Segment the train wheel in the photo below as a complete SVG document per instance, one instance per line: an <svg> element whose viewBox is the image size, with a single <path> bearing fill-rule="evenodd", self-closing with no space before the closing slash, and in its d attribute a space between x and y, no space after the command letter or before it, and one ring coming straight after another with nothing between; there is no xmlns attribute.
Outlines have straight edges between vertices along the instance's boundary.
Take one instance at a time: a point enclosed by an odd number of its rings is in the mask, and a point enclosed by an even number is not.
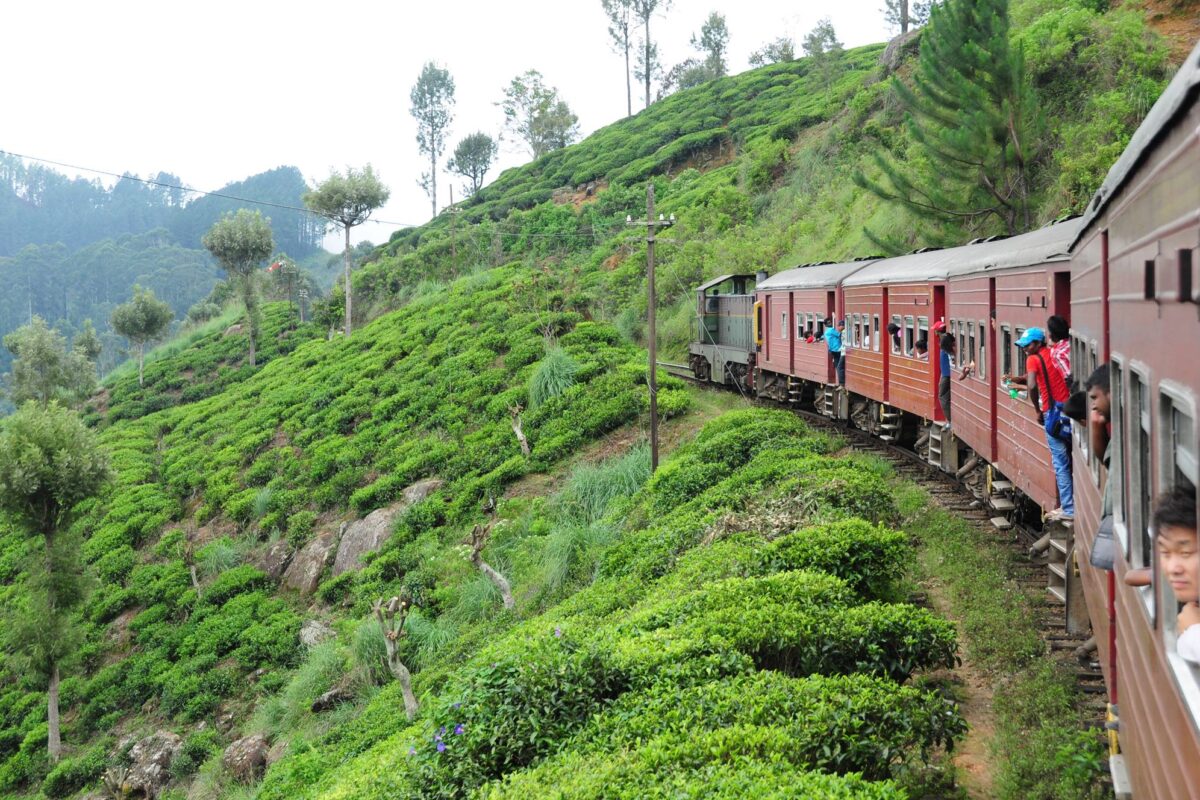
<svg viewBox="0 0 1200 800"><path fill-rule="evenodd" d="M692 369L697 381L704 382L708 382L711 377L711 366L707 359L702 357L693 358Z"/></svg>

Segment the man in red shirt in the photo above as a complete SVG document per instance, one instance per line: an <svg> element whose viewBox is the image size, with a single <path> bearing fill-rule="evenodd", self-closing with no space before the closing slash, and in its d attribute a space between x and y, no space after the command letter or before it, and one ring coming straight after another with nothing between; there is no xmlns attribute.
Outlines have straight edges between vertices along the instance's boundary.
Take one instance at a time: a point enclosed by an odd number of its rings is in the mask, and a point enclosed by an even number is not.
<svg viewBox="0 0 1200 800"><path fill-rule="evenodd" d="M1027 389L1039 423L1045 427L1047 415L1054 409L1061 412L1061 406L1068 399L1069 393L1064 376L1049 354L1045 332L1040 328L1035 327L1027 330L1015 344L1026 352L1026 377L1005 377L1015 386ZM1073 520L1074 512L1070 443L1046 430L1046 437L1056 477L1060 506L1047 515L1047 519Z"/></svg>
<svg viewBox="0 0 1200 800"><path fill-rule="evenodd" d="M1071 382L1072 370L1070 359L1070 330L1068 322L1063 316L1054 315L1048 318L1046 331L1049 337L1048 357L1050 361L1056 365L1069 387Z"/></svg>

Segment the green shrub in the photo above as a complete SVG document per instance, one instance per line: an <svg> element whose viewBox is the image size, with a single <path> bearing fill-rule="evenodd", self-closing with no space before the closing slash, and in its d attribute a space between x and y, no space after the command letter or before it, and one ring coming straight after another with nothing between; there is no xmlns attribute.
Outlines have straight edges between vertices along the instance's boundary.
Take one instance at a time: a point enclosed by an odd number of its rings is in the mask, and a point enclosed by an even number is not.
<svg viewBox="0 0 1200 800"><path fill-rule="evenodd" d="M221 736L215 728L210 727L193 732L185 738L180 748L170 762L169 769L172 779L181 780L194 774L200 766L212 755L221 749Z"/></svg>
<svg viewBox="0 0 1200 800"><path fill-rule="evenodd" d="M303 547L312 537L317 517L316 512L305 510L290 515L287 519L287 530L286 537L289 543L296 549Z"/></svg>
<svg viewBox="0 0 1200 800"><path fill-rule="evenodd" d="M815 569L840 577L858 594L867 598L894 599L912 552L905 535L858 519L853 519L819 526L805 528L776 540L765 549L762 556L771 570Z"/></svg>
<svg viewBox="0 0 1200 800"><path fill-rule="evenodd" d="M528 393L531 408L537 408L549 400L559 397L576 383L576 374L579 370L579 364L560 347L553 347L548 349L529 380Z"/></svg>

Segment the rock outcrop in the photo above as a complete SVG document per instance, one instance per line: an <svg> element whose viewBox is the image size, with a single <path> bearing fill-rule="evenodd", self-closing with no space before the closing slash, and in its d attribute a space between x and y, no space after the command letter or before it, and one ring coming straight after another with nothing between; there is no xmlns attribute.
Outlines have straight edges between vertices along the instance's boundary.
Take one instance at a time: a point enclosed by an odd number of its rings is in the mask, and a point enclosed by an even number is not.
<svg viewBox="0 0 1200 800"><path fill-rule="evenodd" d="M223 766L236 780L248 784L257 781L265 771L270 746L265 734L254 734L233 742L224 752L222 759Z"/></svg>
<svg viewBox="0 0 1200 800"><path fill-rule="evenodd" d="M400 500L390 506L373 511L368 516L349 525L342 536L332 569L333 577L362 566L361 557L367 553L378 551L391 536L396 519L411 506L423 500L445 483L439 479L426 479L410 486L405 489Z"/></svg>

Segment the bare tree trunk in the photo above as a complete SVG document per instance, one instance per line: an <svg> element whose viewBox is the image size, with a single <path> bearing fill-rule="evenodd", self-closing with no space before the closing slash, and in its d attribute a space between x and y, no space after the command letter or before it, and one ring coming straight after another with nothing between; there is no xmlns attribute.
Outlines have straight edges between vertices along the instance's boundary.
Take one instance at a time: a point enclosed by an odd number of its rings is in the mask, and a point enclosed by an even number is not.
<svg viewBox="0 0 1200 800"><path fill-rule="evenodd" d="M909 15L909 0L899 0L900 4L900 19L901 35L905 35L908 31L910 22Z"/></svg>
<svg viewBox="0 0 1200 800"><path fill-rule="evenodd" d="M436 168L437 163L436 152L436 143L435 146L431 147L431 157L430 186L431 208L432 210L431 219L437 217L437 191Z"/></svg>
<svg viewBox="0 0 1200 800"><path fill-rule="evenodd" d="M509 610L515 609L515 602L510 585L506 578L489 565L476 553L472 558L473 562L481 571L496 587L502 595L504 607Z"/></svg>
<svg viewBox="0 0 1200 800"><path fill-rule="evenodd" d="M399 649L399 640L405 635L404 626L409 609L409 604L398 597L392 597L389 601L377 600L374 605L374 612L384 636L388 668L401 686L407 718L411 721L419 711L419 705L411 686L411 674L400 658Z"/></svg>
<svg viewBox="0 0 1200 800"><path fill-rule="evenodd" d="M352 331L352 310L351 261L351 249L350 236L351 226L345 225L344 271L345 307L345 323L344 328L346 337L349 337Z"/></svg>
<svg viewBox="0 0 1200 800"><path fill-rule="evenodd" d="M652 67L651 60L651 50L652 46L650 36L650 14L644 18L645 36L645 56L644 69L645 107L648 108L651 102L651 96L650 91Z"/></svg>
<svg viewBox="0 0 1200 800"><path fill-rule="evenodd" d="M59 692L60 674L58 664L56 663L52 666L48 689L48 754L52 763L56 763L61 759L62 749L60 727L59 702Z"/></svg>
<svg viewBox="0 0 1200 800"><path fill-rule="evenodd" d="M628 26L626 27L625 34L625 44L624 48L625 56L626 73L627 95L627 116L632 116L632 100L631 79L630 56L630 43Z"/></svg>
<svg viewBox="0 0 1200 800"><path fill-rule="evenodd" d="M509 407L512 428L522 450L524 456L528 458L531 454L531 450L527 439L523 433L523 426L520 414L522 410L521 406Z"/></svg>
<svg viewBox="0 0 1200 800"><path fill-rule="evenodd" d="M415 718L419 710L419 704L412 689L410 672L398 657L397 650L394 644L389 641L388 667L401 687L404 701L406 716L410 721Z"/></svg>
<svg viewBox="0 0 1200 800"><path fill-rule="evenodd" d="M139 387L144 387L144 349L145 345L143 341L138 344L139 383Z"/></svg>

